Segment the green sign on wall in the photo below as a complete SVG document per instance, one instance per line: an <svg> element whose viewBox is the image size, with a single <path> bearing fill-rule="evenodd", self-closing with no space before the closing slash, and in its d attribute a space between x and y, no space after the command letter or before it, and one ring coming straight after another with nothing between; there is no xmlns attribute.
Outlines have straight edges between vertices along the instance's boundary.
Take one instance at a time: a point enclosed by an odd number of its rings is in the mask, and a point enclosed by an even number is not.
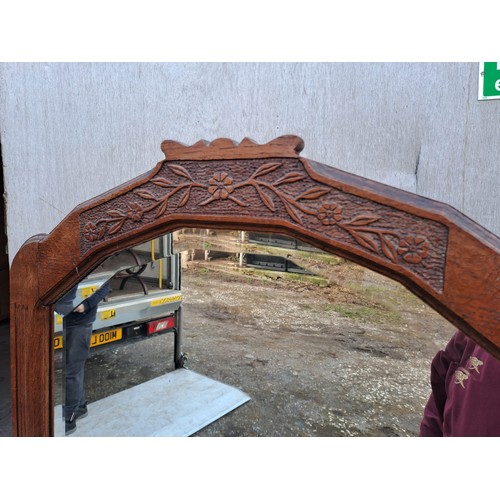
<svg viewBox="0 0 500 500"><path fill-rule="evenodd" d="M486 62L480 63L479 74L478 100L495 99L500 99L500 62Z"/></svg>

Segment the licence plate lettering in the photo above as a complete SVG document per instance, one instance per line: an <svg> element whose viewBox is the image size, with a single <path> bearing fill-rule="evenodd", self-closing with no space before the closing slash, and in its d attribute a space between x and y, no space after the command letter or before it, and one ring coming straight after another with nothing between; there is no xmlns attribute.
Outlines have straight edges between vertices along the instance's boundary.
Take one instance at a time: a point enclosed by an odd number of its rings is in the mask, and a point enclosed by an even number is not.
<svg viewBox="0 0 500 500"><path fill-rule="evenodd" d="M118 329L95 333L92 334L90 346L93 347L104 344L120 340L122 339L122 329L118 327ZM58 335L54 337L54 349L61 349L63 346L63 335Z"/></svg>
<svg viewBox="0 0 500 500"><path fill-rule="evenodd" d="M91 347L95 347L95 346L104 344L116 341L122 339L122 330L120 327L119 329L96 333L92 335L91 343Z"/></svg>

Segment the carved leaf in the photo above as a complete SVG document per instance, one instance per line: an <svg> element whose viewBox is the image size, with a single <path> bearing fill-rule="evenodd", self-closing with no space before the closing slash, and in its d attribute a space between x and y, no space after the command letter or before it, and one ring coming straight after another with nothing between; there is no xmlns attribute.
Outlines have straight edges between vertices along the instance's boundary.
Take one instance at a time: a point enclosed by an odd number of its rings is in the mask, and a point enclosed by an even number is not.
<svg viewBox="0 0 500 500"><path fill-rule="evenodd" d="M192 179L188 171L183 167L179 165L175 164L168 165L172 171L178 175L186 178L192 180Z"/></svg>
<svg viewBox="0 0 500 500"><path fill-rule="evenodd" d="M203 206L207 205L213 201L217 199L213 196L211 196L211 197L204 201L199 203L199 206Z"/></svg>
<svg viewBox="0 0 500 500"><path fill-rule="evenodd" d="M314 187L310 189L301 194L297 199L298 200L303 199L307 199L311 200L316 199L330 192L332 188L318 187Z"/></svg>
<svg viewBox="0 0 500 500"><path fill-rule="evenodd" d="M157 200L157 199L154 194L153 195L150 191L143 189L139 189L141 190L136 190L135 193L137 195L144 199L151 200Z"/></svg>
<svg viewBox="0 0 500 500"><path fill-rule="evenodd" d="M249 206L246 203L239 199L231 196L228 199L234 202L240 206L244 207Z"/></svg>
<svg viewBox="0 0 500 500"><path fill-rule="evenodd" d="M396 250L391 242L385 235L381 234L380 236L381 246L382 251L387 258L393 262L397 262L397 254Z"/></svg>
<svg viewBox="0 0 500 500"><path fill-rule="evenodd" d="M258 186L256 187L257 191L262 201L267 207L270 211L275 212L275 208L273 200Z"/></svg>
<svg viewBox="0 0 500 500"><path fill-rule="evenodd" d="M98 237L99 240L103 238L105 234L106 230L106 224L103 224L99 232Z"/></svg>
<svg viewBox="0 0 500 500"><path fill-rule="evenodd" d="M108 234L114 234L119 231L122 227L126 219L124 218L114 224L109 228Z"/></svg>
<svg viewBox="0 0 500 500"><path fill-rule="evenodd" d="M350 233L360 245L373 251L378 253L378 249L376 243L368 236L356 231L350 231Z"/></svg>
<svg viewBox="0 0 500 500"><path fill-rule="evenodd" d="M188 201L190 197L191 192L191 188L188 188L181 198L178 205L179 208L185 206Z"/></svg>
<svg viewBox="0 0 500 500"><path fill-rule="evenodd" d="M258 168L252 176L252 177L256 177L265 175L275 170L281 166L281 164L279 163L266 163Z"/></svg>
<svg viewBox="0 0 500 500"><path fill-rule="evenodd" d="M299 173L301 172L290 172L283 177L279 179L276 182L272 183L276 186L286 183L291 183L299 181L304 179L306 175Z"/></svg>
<svg viewBox="0 0 500 500"><path fill-rule="evenodd" d="M105 213L111 217L120 219L127 216L123 213L117 210L110 210Z"/></svg>
<svg viewBox="0 0 500 500"><path fill-rule="evenodd" d="M302 224L302 221L300 217L294 209L290 204L285 202L284 204L287 211L287 212L294 221L300 224Z"/></svg>
<svg viewBox="0 0 500 500"><path fill-rule="evenodd" d="M171 183L170 181L162 177L156 177L151 180L151 182L154 184L161 187L170 187Z"/></svg>
<svg viewBox="0 0 500 500"><path fill-rule="evenodd" d="M378 216L375 216L362 215L355 217L351 222L350 220L349 225L359 226L372 224L373 223L377 221L382 217Z"/></svg>
<svg viewBox="0 0 500 500"><path fill-rule="evenodd" d="M166 198L159 206L157 211L156 214L156 218L162 216L165 212L167 208L168 204L168 200Z"/></svg>

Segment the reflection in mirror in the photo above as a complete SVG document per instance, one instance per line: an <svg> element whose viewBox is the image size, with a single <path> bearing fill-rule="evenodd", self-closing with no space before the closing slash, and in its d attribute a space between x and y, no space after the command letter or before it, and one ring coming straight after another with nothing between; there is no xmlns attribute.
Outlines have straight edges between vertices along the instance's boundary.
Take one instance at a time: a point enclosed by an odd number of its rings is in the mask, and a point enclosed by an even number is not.
<svg viewBox="0 0 500 500"><path fill-rule="evenodd" d="M150 385L178 372L195 372L252 395L252 404L240 406L249 399L238 394L238 401L220 411L217 418L206 419L184 435L217 436L415 436L429 390L429 367L431 358L453 334L454 327L399 284L372 271L281 234L185 228L112 256L78 285L80 301L109 281L112 291L98 306L85 378L86 400L100 410L82 421L78 419L76 435L138 435L134 428L120 429L123 416L116 409L124 396L133 405L135 391L147 386L147 396L141 400L143 412L136 423L144 428L155 416L159 406L167 404L171 421L178 401L183 399L190 417L196 405L209 408L215 399L222 399L220 389L205 400L201 391L189 397L186 386L165 404L168 388L162 387L160 396ZM56 394L56 435L64 435L63 418L62 319L55 315L55 342L60 386ZM186 363L183 351L189 354L189 370L176 370ZM106 427L108 434L99 434Z"/></svg>
<svg viewBox="0 0 500 500"><path fill-rule="evenodd" d="M76 431L72 416L78 420L87 415L85 402L99 401L181 365L183 361L182 354L179 350L180 326L180 277L178 256L172 254L172 239L170 234L116 254L108 258L55 305L54 343L56 364L55 413L55 435L68 435ZM83 342L83 352L77 356L79 362L85 363L85 392L77 408L68 403L74 378L71 372L72 325L79 316L77 306L81 303L88 306L95 306L88 335L90 340ZM152 344L156 343L156 358L144 358L140 365L130 365L127 350L141 348L135 343L144 339L151 339ZM171 333L167 336L169 353L153 338L163 333ZM80 342L85 336L80 332Z"/></svg>
<svg viewBox="0 0 500 500"><path fill-rule="evenodd" d="M197 432L196 436L412 436L417 434L425 403L429 395L430 361L437 351L446 345L456 328L400 284L368 269L281 234L249 232L188 229L174 234L174 249L182 253L183 313L183 348L189 357L189 368L242 389L252 397L251 402Z"/></svg>
<svg viewBox="0 0 500 500"><path fill-rule="evenodd" d="M107 298L111 290L110 284L106 281L102 283L95 280L91 286L87 281L85 288L76 285L55 304L56 318L56 323L62 324L61 334L54 339L54 348L62 348L63 356L64 378L61 382L62 389L60 394L64 394L64 403L61 410L65 425L65 434L70 434L76 430L76 419L83 417L87 414L87 404L85 396L84 380L85 364L90 352L93 339L93 325L96 320L99 303Z"/></svg>

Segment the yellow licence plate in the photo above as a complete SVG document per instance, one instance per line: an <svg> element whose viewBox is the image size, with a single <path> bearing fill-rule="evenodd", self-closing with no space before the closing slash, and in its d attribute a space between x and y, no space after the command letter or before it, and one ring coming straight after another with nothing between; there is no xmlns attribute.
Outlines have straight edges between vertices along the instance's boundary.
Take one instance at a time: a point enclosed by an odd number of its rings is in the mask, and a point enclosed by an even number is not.
<svg viewBox="0 0 500 500"><path fill-rule="evenodd" d="M96 347L96 346L117 341L122 339L123 335L121 327L116 329L108 330L106 331L93 333L91 339L90 347ZM54 336L54 348L59 349L63 347L63 339L62 335Z"/></svg>
<svg viewBox="0 0 500 500"><path fill-rule="evenodd" d="M93 347L104 344L120 340L122 339L122 328L116 328L118 329L109 330L101 332L95 333L92 335L90 347Z"/></svg>
<svg viewBox="0 0 500 500"><path fill-rule="evenodd" d="M58 335L54 337L54 349L58 349L62 348L63 344L63 339L62 335Z"/></svg>

